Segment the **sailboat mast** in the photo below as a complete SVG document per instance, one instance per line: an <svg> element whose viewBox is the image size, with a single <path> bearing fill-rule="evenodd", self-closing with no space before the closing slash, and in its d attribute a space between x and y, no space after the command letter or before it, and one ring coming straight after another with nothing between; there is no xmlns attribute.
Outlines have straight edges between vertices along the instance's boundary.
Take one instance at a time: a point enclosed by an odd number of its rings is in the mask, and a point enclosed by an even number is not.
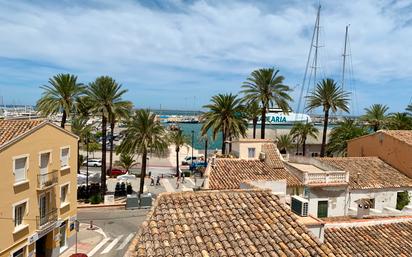
<svg viewBox="0 0 412 257"><path fill-rule="evenodd" d="M342 74L342 90L344 89L345 79L346 60L347 53L347 49L348 33L348 29L349 25L346 26L345 35L345 39L344 46L343 57Z"/></svg>
<svg viewBox="0 0 412 257"><path fill-rule="evenodd" d="M321 7L319 4L318 10L316 22L315 26L316 32L316 38L314 48L315 48L314 59L314 68L313 66L314 72L314 85L316 86L317 67L318 57L319 39L320 19L320 11Z"/></svg>

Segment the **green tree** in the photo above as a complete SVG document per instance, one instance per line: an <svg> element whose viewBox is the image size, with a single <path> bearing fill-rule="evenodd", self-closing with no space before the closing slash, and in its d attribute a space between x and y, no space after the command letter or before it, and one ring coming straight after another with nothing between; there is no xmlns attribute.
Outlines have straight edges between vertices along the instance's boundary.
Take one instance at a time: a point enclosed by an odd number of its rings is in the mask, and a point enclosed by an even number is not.
<svg viewBox="0 0 412 257"><path fill-rule="evenodd" d="M91 106L91 112L96 115L100 115L102 120L101 124L102 132L102 145L101 143L102 155L101 180L102 195L106 194L105 193L106 185L106 160L107 124L111 114L114 112L115 106L120 105L125 105L130 102L122 100L122 95L128 91L123 89L116 81L110 77L106 76L102 76L97 78L94 82L90 83L86 93Z"/></svg>
<svg viewBox="0 0 412 257"><path fill-rule="evenodd" d="M129 171L133 166L137 164L138 163L134 161L134 156L131 154L121 154L120 157L119 161L116 161L115 164L123 168L129 173Z"/></svg>
<svg viewBox="0 0 412 257"><path fill-rule="evenodd" d="M60 112L62 113L61 127L64 128L67 119L74 110L75 106L75 101L77 97L84 93L84 88L83 84L77 82L77 76L69 74L58 74L49 79L49 85L44 85L40 87L43 91L42 96L37 102L37 109L42 115L46 116L50 115L54 115Z"/></svg>
<svg viewBox="0 0 412 257"><path fill-rule="evenodd" d="M412 104L409 104L406 108L406 112L410 115L412 115Z"/></svg>
<svg viewBox="0 0 412 257"><path fill-rule="evenodd" d="M247 115L249 120L252 120L253 128L253 137L255 140L256 136L256 129L259 117L261 114L261 109L259 106L259 102L255 101L250 101L252 102L248 102L246 106Z"/></svg>
<svg viewBox="0 0 412 257"><path fill-rule="evenodd" d="M367 134L368 130L364 127L359 124L356 120L349 118L344 118L343 121L338 122L337 126L332 129L329 136L328 149L328 154L333 154L345 156L347 152L347 141Z"/></svg>
<svg viewBox="0 0 412 257"><path fill-rule="evenodd" d="M387 120L386 113L387 112L389 108L385 105L379 104L374 104L369 107L370 108L365 108L365 113L361 118L362 120L367 122L370 127L376 132L380 129L382 129Z"/></svg>
<svg viewBox="0 0 412 257"><path fill-rule="evenodd" d="M290 134L285 134L287 135L281 135L277 137L277 147L280 151L282 153L288 153L290 149L294 148L293 147L293 140Z"/></svg>
<svg viewBox="0 0 412 257"><path fill-rule="evenodd" d="M217 135L220 131L222 134L222 154L226 154L226 140L233 137L246 136L247 126L247 118L245 114L245 109L241 99L237 98L237 95L229 94L219 94L212 97L210 104L204 106L202 107L209 110L202 115L202 119L205 121L201 129L201 133L202 135L206 134L208 130L211 130L213 139L216 140Z"/></svg>
<svg viewBox="0 0 412 257"><path fill-rule="evenodd" d="M176 156L176 176L179 176L179 156L180 148L185 145L188 144L189 140L187 136L183 134L182 130L178 129L180 130L170 132L169 137L169 142L175 146Z"/></svg>
<svg viewBox="0 0 412 257"><path fill-rule="evenodd" d="M313 123L302 123L298 122L300 123L295 123L290 131L290 133L294 139L295 138L299 143L297 144L302 144L302 148L303 156L305 156L306 152L306 141L309 136L315 138L316 140L319 132L319 131L314 125Z"/></svg>
<svg viewBox="0 0 412 257"><path fill-rule="evenodd" d="M340 110L345 112L349 112L349 106L348 108L349 100L349 93L344 91L339 87L333 79L324 79L320 82L317 85L313 92L308 97L308 106L306 107L308 111L315 109L319 107L323 107L324 117L324 122L322 140L321 151L320 156L324 157L325 153L326 141L327 130L329 118L330 110L334 113Z"/></svg>
<svg viewBox="0 0 412 257"><path fill-rule="evenodd" d="M412 119L410 115L409 115L405 112L397 112L389 115L388 122L388 128L394 130L411 130L412 128Z"/></svg>
<svg viewBox="0 0 412 257"><path fill-rule="evenodd" d="M284 76L278 75L279 71L272 68L264 68L253 71L251 74L243 84L242 89L243 87L242 93L246 94L244 98L248 101L259 102L261 103L261 137L263 140L265 136L266 114L270 106L276 105L283 110L284 113L288 113L290 109L288 102L293 100L288 94L291 90L289 86L283 84Z"/></svg>
<svg viewBox="0 0 412 257"><path fill-rule="evenodd" d="M127 119L130 115L132 108L133 104L131 102L127 101L116 101L118 102L113 102L112 106L111 111L109 114L109 118L108 120L110 124L110 131L111 135L109 139L110 148L109 155L109 168L110 172L112 170L113 158L113 152L114 146L113 148L114 134L114 129L117 122L122 119Z"/></svg>
<svg viewBox="0 0 412 257"><path fill-rule="evenodd" d="M156 119L156 115L148 110L137 110L127 123L126 132L125 131L126 136L118 148L118 153L129 154L140 154L142 158L141 170L140 187L139 191L142 195L144 186L144 181L146 174L146 166L148 153L163 154L168 151L168 140L165 129Z"/></svg>

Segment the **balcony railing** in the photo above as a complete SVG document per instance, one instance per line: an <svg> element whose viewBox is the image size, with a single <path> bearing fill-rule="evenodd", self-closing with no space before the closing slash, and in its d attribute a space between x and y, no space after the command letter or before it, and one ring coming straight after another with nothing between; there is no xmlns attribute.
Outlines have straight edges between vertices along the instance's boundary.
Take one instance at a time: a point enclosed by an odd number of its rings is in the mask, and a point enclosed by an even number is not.
<svg viewBox="0 0 412 257"><path fill-rule="evenodd" d="M40 190L48 188L57 184L58 182L58 171L56 170L51 172L37 175L37 183L38 181L37 188Z"/></svg>
<svg viewBox="0 0 412 257"><path fill-rule="evenodd" d="M58 209L54 208L52 209L43 215L39 216L36 216L36 222L37 230L40 230L44 229L57 222L58 215L57 214L57 210Z"/></svg>
<svg viewBox="0 0 412 257"><path fill-rule="evenodd" d="M341 171L328 171L326 172L313 173L305 172L304 175L304 184L335 184L348 183L349 181L349 175L347 172Z"/></svg>

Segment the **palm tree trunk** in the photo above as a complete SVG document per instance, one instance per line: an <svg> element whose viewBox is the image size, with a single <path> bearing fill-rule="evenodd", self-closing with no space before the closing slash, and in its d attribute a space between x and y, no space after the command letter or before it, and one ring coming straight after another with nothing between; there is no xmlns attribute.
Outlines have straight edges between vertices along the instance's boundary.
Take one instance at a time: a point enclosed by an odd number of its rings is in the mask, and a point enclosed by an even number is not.
<svg viewBox="0 0 412 257"><path fill-rule="evenodd" d="M101 176L101 193L103 197L105 195L106 183L106 144L107 124L107 119L103 114L102 117L102 157Z"/></svg>
<svg viewBox="0 0 412 257"><path fill-rule="evenodd" d="M208 138L206 138L205 141L205 161L207 164L207 160L208 146Z"/></svg>
<svg viewBox="0 0 412 257"><path fill-rule="evenodd" d="M176 177L180 176L179 175L179 152L180 150L178 146L176 149Z"/></svg>
<svg viewBox="0 0 412 257"><path fill-rule="evenodd" d="M324 125L322 139L322 143L321 148L320 157L324 157L325 155L326 139L328 123L329 113L329 109L327 109L325 110L324 121Z"/></svg>
<svg viewBox="0 0 412 257"><path fill-rule="evenodd" d="M226 145L226 141L225 143L226 139L226 136L224 131L222 129L222 155L226 154L225 153Z"/></svg>
<svg viewBox="0 0 412 257"><path fill-rule="evenodd" d="M298 155L299 147L299 143L296 143L296 155Z"/></svg>
<svg viewBox="0 0 412 257"><path fill-rule="evenodd" d="M306 138L303 138L303 142L302 146L303 156L305 156L306 150Z"/></svg>
<svg viewBox="0 0 412 257"><path fill-rule="evenodd" d="M256 137L256 130L258 119L256 116L252 121L253 123L253 139L257 138Z"/></svg>
<svg viewBox="0 0 412 257"><path fill-rule="evenodd" d="M232 151L232 137L230 134L229 139L229 143L230 141L229 146L229 155Z"/></svg>
<svg viewBox="0 0 412 257"><path fill-rule="evenodd" d="M61 124L61 128L62 128L64 129L67 118L67 114L65 110L63 108L62 117Z"/></svg>
<svg viewBox="0 0 412 257"><path fill-rule="evenodd" d="M114 128L115 124L113 120L110 124L111 131L110 146L109 164L109 168L110 172L112 171L113 157L113 142Z"/></svg>
<svg viewBox="0 0 412 257"><path fill-rule="evenodd" d="M265 139L265 133L266 117L266 108L264 107L262 108L261 123L261 139Z"/></svg>
<svg viewBox="0 0 412 257"><path fill-rule="evenodd" d="M142 160L141 171L140 182L139 195L143 194L145 180L146 174L146 170L147 154L146 149L145 149L142 155Z"/></svg>

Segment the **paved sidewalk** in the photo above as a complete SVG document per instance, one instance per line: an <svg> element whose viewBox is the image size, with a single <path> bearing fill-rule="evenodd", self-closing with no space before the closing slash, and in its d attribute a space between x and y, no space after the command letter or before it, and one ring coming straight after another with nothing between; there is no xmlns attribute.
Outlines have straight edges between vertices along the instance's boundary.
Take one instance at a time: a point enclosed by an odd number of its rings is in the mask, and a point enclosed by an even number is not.
<svg viewBox="0 0 412 257"><path fill-rule="evenodd" d="M105 237L104 233L101 229L89 230L88 231L89 224L81 223L80 226L80 230L78 233L77 248L77 252L80 253L85 253L87 254L95 248ZM59 256L64 257L68 257L73 254L75 253L75 245L71 247L62 254Z"/></svg>

